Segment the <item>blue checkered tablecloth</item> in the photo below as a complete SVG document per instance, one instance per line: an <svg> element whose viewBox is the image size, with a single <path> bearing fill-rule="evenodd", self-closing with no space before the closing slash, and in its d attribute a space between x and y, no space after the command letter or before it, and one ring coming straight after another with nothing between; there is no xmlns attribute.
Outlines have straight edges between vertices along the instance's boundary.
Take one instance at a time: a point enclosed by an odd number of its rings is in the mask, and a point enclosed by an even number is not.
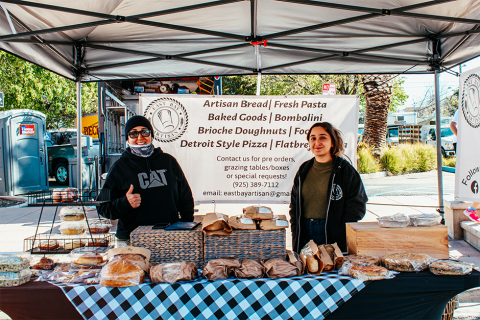
<svg viewBox="0 0 480 320"><path fill-rule="evenodd" d="M52 283L60 287L78 311L86 319L323 319L365 286L362 281L334 273L318 276L301 276L292 278L272 279L234 279L211 281L205 280L168 284L157 284L147 283L132 287L121 288L103 287L99 285L68 284Z"/></svg>

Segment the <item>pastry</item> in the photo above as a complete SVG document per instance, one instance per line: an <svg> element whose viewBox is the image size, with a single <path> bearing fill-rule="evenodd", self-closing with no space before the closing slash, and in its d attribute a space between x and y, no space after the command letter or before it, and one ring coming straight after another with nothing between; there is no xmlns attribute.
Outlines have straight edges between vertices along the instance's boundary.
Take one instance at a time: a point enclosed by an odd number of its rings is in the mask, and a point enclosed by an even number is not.
<svg viewBox="0 0 480 320"><path fill-rule="evenodd" d="M81 222L73 222L63 221L59 229L61 234L66 235L79 235L85 232L86 227L85 223Z"/></svg>
<svg viewBox="0 0 480 320"><path fill-rule="evenodd" d="M63 247L64 250L70 250L85 246L85 242L84 244L80 239L76 239L72 240L64 240L65 244L62 246L61 244L60 247Z"/></svg>
<svg viewBox="0 0 480 320"><path fill-rule="evenodd" d="M94 220L88 222L89 224L89 229L91 234L102 234L110 232L111 224L105 220Z"/></svg>
<svg viewBox="0 0 480 320"><path fill-rule="evenodd" d="M75 260L74 263L78 265L79 264L86 264L90 265L95 264L99 264L103 262L103 257L99 254L95 252L87 252L82 255Z"/></svg>
<svg viewBox="0 0 480 320"><path fill-rule="evenodd" d="M348 262L351 266L360 265L379 265L380 261L377 257L362 255L350 255L344 258L344 264Z"/></svg>
<svg viewBox="0 0 480 320"><path fill-rule="evenodd" d="M382 259L382 263L387 269L396 271L405 272L415 272L422 271L428 268L430 262L430 258L428 255L422 254L398 253L386 254Z"/></svg>
<svg viewBox="0 0 480 320"><path fill-rule="evenodd" d="M431 272L437 275L464 275L468 274L472 272L472 265L468 263L459 262L450 260L438 260L430 264L429 269Z"/></svg>
<svg viewBox="0 0 480 320"><path fill-rule="evenodd" d="M72 202L77 200L78 198L78 190L75 188L65 188L62 193L62 202Z"/></svg>
<svg viewBox="0 0 480 320"><path fill-rule="evenodd" d="M367 266L352 266L350 269L350 276L364 281L373 280L379 280L384 279L389 275L389 271L385 268L378 266L373 265L369 265Z"/></svg>
<svg viewBox="0 0 480 320"><path fill-rule="evenodd" d="M112 287L123 287L134 286L139 284L143 282L144 272L142 268L134 263L126 259L119 258L109 262L102 268L100 284L103 286Z"/></svg>
<svg viewBox="0 0 480 320"><path fill-rule="evenodd" d="M42 250L54 250L58 248L59 246L58 242L55 240L42 240L44 241L40 241L40 243L39 248Z"/></svg>
<svg viewBox="0 0 480 320"><path fill-rule="evenodd" d="M61 202L62 198L62 193L63 189L59 188L52 190L52 198L55 203Z"/></svg>
<svg viewBox="0 0 480 320"><path fill-rule="evenodd" d="M42 257L38 263L37 263L30 267L34 269L45 270L52 270L54 266L54 261L51 259L44 257Z"/></svg>
<svg viewBox="0 0 480 320"><path fill-rule="evenodd" d="M87 246L92 247L92 246L99 247L108 247L109 241L110 240L104 239L93 239L93 241L91 240L88 241Z"/></svg>
<svg viewBox="0 0 480 320"><path fill-rule="evenodd" d="M80 221L84 220L85 216L82 207L73 207L67 206L69 207L65 207L61 208L59 216L62 221Z"/></svg>
<svg viewBox="0 0 480 320"><path fill-rule="evenodd" d="M18 256L8 255L0 255L0 272L16 272L29 267L30 263L30 262L27 258Z"/></svg>

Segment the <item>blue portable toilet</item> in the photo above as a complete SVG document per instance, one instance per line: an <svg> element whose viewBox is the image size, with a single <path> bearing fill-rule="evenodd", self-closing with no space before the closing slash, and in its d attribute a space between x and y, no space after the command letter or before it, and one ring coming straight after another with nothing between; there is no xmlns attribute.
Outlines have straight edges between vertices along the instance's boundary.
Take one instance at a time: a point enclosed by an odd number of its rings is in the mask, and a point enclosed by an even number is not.
<svg viewBox="0 0 480 320"><path fill-rule="evenodd" d="M46 117L43 113L33 110L23 109L0 112L0 147L2 150L2 156L0 159L0 195L6 195L10 196L35 191L48 190L48 173L47 152L44 137L46 130Z"/></svg>

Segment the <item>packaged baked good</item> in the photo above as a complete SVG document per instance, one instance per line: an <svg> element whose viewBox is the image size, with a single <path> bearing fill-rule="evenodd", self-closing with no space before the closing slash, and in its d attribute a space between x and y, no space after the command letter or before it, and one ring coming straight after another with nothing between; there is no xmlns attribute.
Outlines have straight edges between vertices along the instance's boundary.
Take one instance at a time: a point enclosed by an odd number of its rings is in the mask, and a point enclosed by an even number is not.
<svg viewBox="0 0 480 320"><path fill-rule="evenodd" d="M203 276L209 280L213 280L226 279L234 275L234 268L239 268L241 265L240 260L236 259L216 259L208 262L203 270Z"/></svg>
<svg viewBox="0 0 480 320"><path fill-rule="evenodd" d="M427 269L429 265L433 260L431 257L425 254L414 254L403 252L394 253L388 254L382 257L382 265L390 270L404 272L418 272Z"/></svg>
<svg viewBox="0 0 480 320"><path fill-rule="evenodd" d="M21 254L20 255L12 254L1 254L0 257L0 272L17 272L30 266L30 260L26 257Z"/></svg>
<svg viewBox="0 0 480 320"><path fill-rule="evenodd" d="M342 265L337 272L341 275L350 275L350 268L353 266L357 266L380 265L380 259L376 257L372 256L362 255L350 255L345 257Z"/></svg>
<svg viewBox="0 0 480 320"><path fill-rule="evenodd" d="M62 221L81 221L85 219L85 216L83 208L79 206L69 206L65 207L62 207L60 210L59 216Z"/></svg>
<svg viewBox="0 0 480 320"><path fill-rule="evenodd" d="M389 271L385 268L378 266L374 265L360 266L356 265L358 266L352 266L350 269L350 276L363 281L378 280L386 279L389 278Z"/></svg>
<svg viewBox="0 0 480 320"><path fill-rule="evenodd" d="M104 260L103 256L98 253L94 252L87 252L78 257L75 261L74 259L74 264L81 265L85 264L88 265L96 265L100 264L104 262Z"/></svg>
<svg viewBox="0 0 480 320"><path fill-rule="evenodd" d="M221 213L207 213L202 221L202 228L207 234L211 234L226 235L231 234L232 229L228 223L228 216Z"/></svg>
<svg viewBox="0 0 480 320"><path fill-rule="evenodd" d="M330 245L326 244L327 245L320 245L318 246L320 257L324 264L324 268L323 271L330 271L334 270L335 266L334 246Z"/></svg>
<svg viewBox="0 0 480 320"><path fill-rule="evenodd" d="M0 287L9 287L18 286L23 284L29 281L32 273L29 269L24 269L16 272L11 271L9 272L0 272Z"/></svg>
<svg viewBox="0 0 480 320"><path fill-rule="evenodd" d="M62 202L73 202L77 200L78 198L78 189L76 188L65 188L62 192Z"/></svg>
<svg viewBox="0 0 480 320"><path fill-rule="evenodd" d="M178 281L184 281L193 280L198 278L198 269L194 263L190 262L183 261L183 262L170 263L166 263L158 265L151 267L149 272L150 278L153 283L174 283Z"/></svg>
<svg viewBox="0 0 480 320"><path fill-rule="evenodd" d="M397 213L397 214L389 216L379 217L377 218L378 222L381 227L390 228L403 228L407 227L410 223L410 218L405 214L401 213Z"/></svg>
<svg viewBox="0 0 480 320"><path fill-rule="evenodd" d="M442 218L440 215L436 214L418 214L416 215L411 215L409 216L411 221L414 226L435 226L441 223Z"/></svg>
<svg viewBox="0 0 480 320"><path fill-rule="evenodd" d="M106 261L107 253L108 249L103 247L82 247L73 250L69 253L70 261L75 265L92 265L94 266L102 263Z"/></svg>
<svg viewBox="0 0 480 320"><path fill-rule="evenodd" d="M102 239L94 238L93 240L89 239L86 242L86 246L91 247L108 247L109 245L109 240L107 239Z"/></svg>
<svg viewBox="0 0 480 320"><path fill-rule="evenodd" d="M42 257L39 261L31 266L31 268L35 269L44 270L53 270L55 263L52 259L44 257Z"/></svg>
<svg viewBox="0 0 480 320"><path fill-rule="evenodd" d="M303 274L305 269L305 266L300 257L297 253L293 251L287 250L287 261L296 267L301 271L301 274Z"/></svg>
<svg viewBox="0 0 480 320"><path fill-rule="evenodd" d="M265 274L271 279L292 277L301 275L302 271L299 267L288 262L283 259L279 258L275 258L264 261L262 264L265 268Z"/></svg>
<svg viewBox="0 0 480 320"><path fill-rule="evenodd" d="M41 250L56 250L58 247L59 249L59 242L56 240L40 240L38 248Z"/></svg>
<svg viewBox="0 0 480 320"><path fill-rule="evenodd" d="M255 220L262 220L273 219L273 212L271 208L264 206L255 205L253 206L249 206L245 208L243 208L243 214L248 218Z"/></svg>
<svg viewBox="0 0 480 320"><path fill-rule="evenodd" d="M318 252L318 247L312 239L301 249L300 256L306 268L307 273L317 275L321 274L324 268L324 264L320 257L319 250Z"/></svg>
<svg viewBox="0 0 480 320"><path fill-rule="evenodd" d="M236 278L245 278L250 279L259 278L263 278L264 272L264 268L261 263L251 259L246 259L241 262L241 266L239 268L235 268L234 273Z"/></svg>
<svg viewBox="0 0 480 320"><path fill-rule="evenodd" d="M86 225L85 222L75 221L63 221L60 226L59 230L62 235L79 235L84 233L86 229Z"/></svg>
<svg viewBox="0 0 480 320"><path fill-rule="evenodd" d="M62 201L62 196L63 188L57 188L52 190L52 198L53 202L57 203Z"/></svg>
<svg viewBox="0 0 480 320"><path fill-rule="evenodd" d="M272 219L265 220L261 220L259 224L260 229L265 230L275 230L284 229L288 228L289 224L285 215L274 215Z"/></svg>
<svg viewBox="0 0 480 320"><path fill-rule="evenodd" d="M133 263L139 266L146 272L148 272L150 266L149 263L151 253L148 249L140 247L128 246L123 246L125 247L120 247L108 250L107 254L107 258L112 261L119 259L128 260Z"/></svg>
<svg viewBox="0 0 480 320"><path fill-rule="evenodd" d="M101 219L103 220L89 220L88 223L89 229L91 234L102 234L107 233L109 232L112 225L109 220Z"/></svg>
<svg viewBox="0 0 480 320"><path fill-rule="evenodd" d="M60 245L59 246L65 250L72 250L77 248L84 247L86 242L81 240L82 239L65 239L62 241L60 241Z"/></svg>
<svg viewBox="0 0 480 320"><path fill-rule="evenodd" d="M239 215L237 216L232 216L228 218L228 223L233 229L244 230L255 230L257 229L257 225L255 221L249 218L247 218L243 215Z"/></svg>
<svg viewBox="0 0 480 320"><path fill-rule="evenodd" d="M143 269L137 264L127 259L126 259L120 257L108 262L102 269L100 276L100 285L108 287L123 287L134 286L139 284L143 282L144 277L145 273Z"/></svg>
<svg viewBox="0 0 480 320"><path fill-rule="evenodd" d="M471 273L473 268L472 264L457 261L449 260L438 260L431 263L429 267L430 272L437 275L465 275Z"/></svg>

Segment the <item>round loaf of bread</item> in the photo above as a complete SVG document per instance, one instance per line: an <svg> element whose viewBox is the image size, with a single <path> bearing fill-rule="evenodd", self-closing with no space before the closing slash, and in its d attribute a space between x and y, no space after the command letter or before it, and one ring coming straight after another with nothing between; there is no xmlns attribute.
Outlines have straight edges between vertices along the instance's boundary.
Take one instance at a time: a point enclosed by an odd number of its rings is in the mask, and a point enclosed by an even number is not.
<svg viewBox="0 0 480 320"><path fill-rule="evenodd" d="M374 265L360 266L356 265L358 266L352 266L350 269L350 276L364 281L385 279L389 273L387 269L379 266Z"/></svg>
<svg viewBox="0 0 480 320"><path fill-rule="evenodd" d="M95 252L88 252L78 257L74 262L74 264L80 265L78 264L85 264L90 265L99 264L103 262L103 257L99 254Z"/></svg>
<svg viewBox="0 0 480 320"><path fill-rule="evenodd" d="M430 256L423 254L399 253L386 254L382 259L382 263L387 269L395 271L406 272L418 272L427 269L430 263Z"/></svg>
<svg viewBox="0 0 480 320"><path fill-rule="evenodd" d="M464 275L468 274L472 272L472 265L467 263L460 262L449 260L438 260L429 265L429 270L436 275Z"/></svg>

